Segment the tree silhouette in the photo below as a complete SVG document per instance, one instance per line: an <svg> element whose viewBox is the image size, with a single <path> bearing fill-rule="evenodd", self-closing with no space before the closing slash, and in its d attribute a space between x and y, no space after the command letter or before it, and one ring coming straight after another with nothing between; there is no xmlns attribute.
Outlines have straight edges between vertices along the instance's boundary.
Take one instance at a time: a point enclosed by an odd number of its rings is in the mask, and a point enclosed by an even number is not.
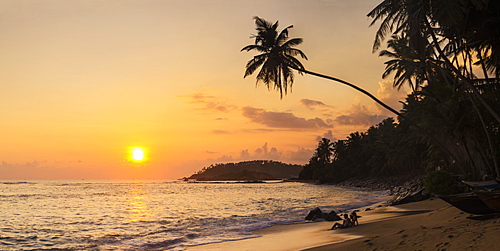
<svg viewBox="0 0 500 251"><path fill-rule="evenodd" d="M292 24L280 32L278 29L278 21L273 24L257 16L254 17L256 26L257 34L252 36L255 40L254 44L248 45L241 49L241 51L250 51L255 50L261 53L255 56L247 62L246 69L244 77L251 75L260 67L261 68L256 78L258 84L261 80L269 89L273 88L279 90L281 99L288 90L293 85L294 77L292 69L297 71L301 74L307 74L312 75L341 83L350 87L364 94L386 109L398 116L400 118L404 119L403 115L374 96L365 90L349 82L337 78L306 70L302 64L295 56L299 56L307 60L306 55L300 50L293 48L303 42L303 38L297 38L289 39L288 34L288 29L293 28ZM427 136L434 142L453 159L458 159L445 145L418 125L408 120L408 122L423 134Z"/></svg>
<svg viewBox="0 0 500 251"><path fill-rule="evenodd" d="M304 42L302 38L297 38L289 39L288 34L288 29L293 28L292 24L280 32L278 30L278 21L273 24L259 17L254 17L256 26L257 34L252 36L256 39L254 44L245 46L241 51L250 51L255 50L262 53L255 56L247 63L244 77L251 75L260 67L261 68L256 78L258 84L261 80L269 89L274 88L280 92L280 97L287 94L288 88L292 87L294 79L293 70L297 70L300 74L304 73L331 80L341 83L357 90L369 97L386 109L399 116L400 113L377 98L365 90L355 85L340 79L306 70L296 56L300 56L307 60L306 55L299 49L291 48Z"/></svg>

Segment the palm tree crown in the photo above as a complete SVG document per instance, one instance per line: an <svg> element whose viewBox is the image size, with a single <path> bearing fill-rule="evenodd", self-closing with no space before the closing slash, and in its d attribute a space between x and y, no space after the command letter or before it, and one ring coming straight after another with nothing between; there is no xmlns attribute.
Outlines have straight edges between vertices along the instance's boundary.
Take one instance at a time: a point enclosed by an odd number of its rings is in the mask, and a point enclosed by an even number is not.
<svg viewBox="0 0 500 251"><path fill-rule="evenodd" d="M288 39L288 29L294 27L291 25L278 33L278 21L273 24L265 20L258 17L254 17L258 34L253 36L255 39L255 44L246 46L240 51L247 51L256 50L263 53L253 57L247 64L246 67L245 77L252 74L258 68L262 66L260 71L256 78L258 82L263 81L270 90L272 84L280 93L281 98L287 93L289 84L292 87L293 81L293 70L297 70L300 75L304 73L331 80L341 83L357 90L366 95L386 109L399 116L401 114L365 90L355 85L343 80L333 77L313 72L306 70L299 60L294 57L298 55L307 60L306 55L301 51L291 47L301 44L303 40L300 38Z"/></svg>
<svg viewBox="0 0 500 251"><path fill-rule="evenodd" d="M300 75L300 70L304 70L304 67L299 60L294 57L298 55L307 60L306 55L300 50L293 47L302 43L302 38L297 38L289 39L288 34L288 29L294 27L291 25L279 32L278 29L278 21L273 24L259 17L254 17L257 31L257 35L253 35L255 42L254 44L245 46L241 51L248 51L255 50L262 53L255 56L247 62L246 69L244 77L251 75L260 67L262 67L256 78L258 84L261 80L270 90L272 86L279 91L281 99L288 91L288 88L292 86L294 80L293 69L299 70Z"/></svg>

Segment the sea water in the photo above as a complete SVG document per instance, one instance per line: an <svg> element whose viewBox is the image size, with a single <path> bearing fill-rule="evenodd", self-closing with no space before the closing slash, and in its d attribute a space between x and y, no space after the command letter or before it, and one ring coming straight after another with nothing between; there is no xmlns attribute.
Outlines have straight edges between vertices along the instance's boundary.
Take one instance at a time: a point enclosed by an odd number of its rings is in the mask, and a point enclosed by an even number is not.
<svg viewBox="0 0 500 251"><path fill-rule="evenodd" d="M293 182L241 183L189 183L177 181L28 181L22 182L0 181L0 250L183 250L187 247L211 243L257 237L250 231L274 225L303 221L309 210L319 206L325 213L333 210L337 212L365 206L382 201L386 195L386 191L369 191Z"/></svg>

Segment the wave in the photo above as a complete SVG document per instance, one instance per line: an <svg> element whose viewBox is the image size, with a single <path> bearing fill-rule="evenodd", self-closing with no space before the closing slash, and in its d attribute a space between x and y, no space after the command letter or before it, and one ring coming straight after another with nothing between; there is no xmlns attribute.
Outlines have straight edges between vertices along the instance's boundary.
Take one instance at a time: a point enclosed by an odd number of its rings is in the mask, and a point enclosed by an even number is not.
<svg viewBox="0 0 500 251"><path fill-rule="evenodd" d="M370 205L379 202L384 195L383 192L363 191L327 186L288 182L257 184L234 184L192 183L163 181L145 182L108 181L102 182L74 181L41 181L32 186L1 186L6 193L0 196L5 203L16 206L0 222L0 236L14 239L0 239L0 250L39 250L48 249L48 244L52 250L62 250L66 248L74 250L181 250L186 247L259 237L251 231L280 224L302 222L309 211L318 206L323 211L333 210L339 212ZM26 239L34 233L38 236L38 240ZM15 247L7 243L16 243Z"/></svg>
<svg viewBox="0 0 500 251"><path fill-rule="evenodd" d="M10 185L27 184L31 183L29 182L3 182L3 184Z"/></svg>

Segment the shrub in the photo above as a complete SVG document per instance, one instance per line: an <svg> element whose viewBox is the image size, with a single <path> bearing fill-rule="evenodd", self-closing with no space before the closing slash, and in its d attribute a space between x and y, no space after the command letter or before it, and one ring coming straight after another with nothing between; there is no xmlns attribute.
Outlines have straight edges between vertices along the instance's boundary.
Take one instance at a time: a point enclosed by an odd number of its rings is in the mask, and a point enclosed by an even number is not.
<svg viewBox="0 0 500 251"><path fill-rule="evenodd" d="M457 189L458 183L455 177L450 172L443 170L433 171L428 173L425 180L425 187L427 192L432 194L447 195L456 193Z"/></svg>

